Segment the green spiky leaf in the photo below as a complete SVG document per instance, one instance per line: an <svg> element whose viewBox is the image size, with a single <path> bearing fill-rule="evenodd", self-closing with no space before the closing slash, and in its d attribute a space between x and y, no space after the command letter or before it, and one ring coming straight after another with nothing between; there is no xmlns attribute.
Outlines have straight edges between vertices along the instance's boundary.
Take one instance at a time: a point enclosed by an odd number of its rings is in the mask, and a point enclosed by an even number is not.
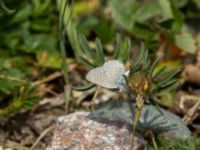
<svg viewBox="0 0 200 150"><path fill-rule="evenodd" d="M177 88L178 84L178 82L172 82L172 83L162 88L159 88L157 93L155 94L159 95L165 93L174 89Z"/></svg>
<svg viewBox="0 0 200 150"><path fill-rule="evenodd" d="M79 37L80 43L82 47L84 50L88 55L89 56L94 59L95 57L96 59L95 55L96 56L93 50L89 47L86 37L84 35L80 34Z"/></svg>
<svg viewBox="0 0 200 150"><path fill-rule="evenodd" d="M134 61L131 66L131 73L135 71L139 66L139 64L140 64L142 59L144 55L145 48L143 42L141 45L141 48L139 52L135 58Z"/></svg>
<svg viewBox="0 0 200 150"><path fill-rule="evenodd" d="M31 109L35 103L36 104L39 100L43 99L41 97L37 96L30 96L32 97L27 97L23 105L23 108L27 109Z"/></svg>
<svg viewBox="0 0 200 150"><path fill-rule="evenodd" d="M157 72L157 73L154 74L153 77L155 79L158 81L157 78L158 80L159 76L168 68L165 66L161 67Z"/></svg>
<svg viewBox="0 0 200 150"><path fill-rule="evenodd" d="M88 61L88 60L83 57L80 57L80 59L81 63L82 63L86 66L90 68L98 67L97 66L97 65Z"/></svg>
<svg viewBox="0 0 200 150"><path fill-rule="evenodd" d="M163 80L159 82L158 85L162 85L166 83L181 71L179 70L175 70L177 71L172 72L167 76L166 76L162 79Z"/></svg>
<svg viewBox="0 0 200 150"><path fill-rule="evenodd" d="M164 114L161 110L159 105L158 105L154 99L154 96L151 100L150 98L149 101L158 111L161 115L165 115Z"/></svg>
<svg viewBox="0 0 200 150"><path fill-rule="evenodd" d="M176 83L180 80L177 79L175 79L173 80L166 82L168 83L162 84L161 83L160 87L163 88L167 87L172 84Z"/></svg>
<svg viewBox="0 0 200 150"><path fill-rule="evenodd" d="M135 61L135 65L138 65L141 61L144 55L145 49L144 45L145 44L141 43L141 48L138 55L135 60L134 63Z"/></svg>
<svg viewBox="0 0 200 150"><path fill-rule="evenodd" d="M147 74L148 72L149 69L148 68L150 67L151 61L148 59L144 69Z"/></svg>
<svg viewBox="0 0 200 150"><path fill-rule="evenodd" d="M126 49L123 51L125 51L123 56L122 61L125 62L128 60L130 54L131 48L131 42L129 38L126 38Z"/></svg>
<svg viewBox="0 0 200 150"><path fill-rule="evenodd" d="M95 43L96 43L96 47L98 59L100 64L103 65L105 61L104 56L105 58L103 51L102 45L100 39L98 38L96 38Z"/></svg>
<svg viewBox="0 0 200 150"><path fill-rule="evenodd" d="M115 51L113 55L113 59L117 59L119 57L120 53L121 45L122 43L122 39L120 34L117 34L117 38Z"/></svg>
<svg viewBox="0 0 200 150"><path fill-rule="evenodd" d="M148 51L147 49L144 53L143 57L144 57L143 63L142 66L143 70L145 70L147 64L148 58Z"/></svg>
<svg viewBox="0 0 200 150"><path fill-rule="evenodd" d="M78 91L85 91L90 89L96 86L95 84L91 83L89 83L89 84L77 87L73 86L72 89Z"/></svg>
<svg viewBox="0 0 200 150"><path fill-rule="evenodd" d="M149 73L150 77L152 75L155 68L158 64L160 62L160 58L157 58L153 63L150 69Z"/></svg>

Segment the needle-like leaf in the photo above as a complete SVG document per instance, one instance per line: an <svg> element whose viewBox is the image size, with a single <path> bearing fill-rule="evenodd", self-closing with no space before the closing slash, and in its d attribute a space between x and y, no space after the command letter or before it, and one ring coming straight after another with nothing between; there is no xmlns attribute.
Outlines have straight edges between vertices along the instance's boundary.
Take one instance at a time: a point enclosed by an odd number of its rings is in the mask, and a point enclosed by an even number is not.
<svg viewBox="0 0 200 150"><path fill-rule="evenodd" d="M128 59L130 54L131 48L131 42L129 38L126 38L126 46L125 53L122 59L123 62L125 63Z"/></svg>
<svg viewBox="0 0 200 150"><path fill-rule="evenodd" d="M178 71L174 71L168 75L169 76L164 77L164 79L158 83L159 86L164 84L174 77L174 76L180 72L180 70L176 70Z"/></svg>
<svg viewBox="0 0 200 150"><path fill-rule="evenodd" d="M156 79L167 69L167 66L164 66L161 68L160 69L157 73L156 72L154 76L153 74L153 78Z"/></svg>
<svg viewBox="0 0 200 150"><path fill-rule="evenodd" d="M139 63L140 65L143 55L144 57L144 53L145 47L144 49L144 45L142 42L141 47L141 48L139 52L135 58L135 59L131 66L131 72L130 73L134 72L135 70L139 68Z"/></svg>
<svg viewBox="0 0 200 150"><path fill-rule="evenodd" d="M121 35L119 34L117 34L117 38L115 51L113 55L113 59L117 59L119 56L122 42Z"/></svg>
<svg viewBox="0 0 200 150"><path fill-rule="evenodd" d="M158 63L159 63L160 59L161 58L157 58L153 63L149 71L149 75L151 76L152 75L155 68Z"/></svg>
<svg viewBox="0 0 200 150"><path fill-rule="evenodd" d="M89 84L77 87L76 86L72 86L72 89L78 91L85 91L90 89L96 86L95 84L91 83L89 83Z"/></svg>
<svg viewBox="0 0 200 150"><path fill-rule="evenodd" d="M160 87L163 88L164 88L172 84L177 83L178 83L179 80L177 79L173 79L175 80L172 80L164 84L161 84Z"/></svg>
<svg viewBox="0 0 200 150"><path fill-rule="evenodd" d="M145 70L147 64L148 58L148 50L145 50L143 56L144 58L142 66L142 69Z"/></svg>
<svg viewBox="0 0 200 150"><path fill-rule="evenodd" d="M178 86L178 82L172 82L172 83L162 88L159 88L157 93L155 94L159 95L167 92L171 90L176 88Z"/></svg>
<svg viewBox="0 0 200 150"><path fill-rule="evenodd" d="M158 111L161 115L165 115L164 114L161 110L160 107L156 102L154 98L155 97L151 98L150 97L149 101Z"/></svg>
<svg viewBox="0 0 200 150"><path fill-rule="evenodd" d="M83 49L91 58L91 59L95 59L96 58L95 55L94 51L89 47L86 37L84 35L80 34L79 37L80 43Z"/></svg>
<svg viewBox="0 0 200 150"><path fill-rule="evenodd" d="M103 65L105 61L104 56L105 58L103 51L102 45L100 39L98 38L97 37L95 41L96 45L97 55L100 65Z"/></svg>
<svg viewBox="0 0 200 150"><path fill-rule="evenodd" d="M80 57L80 61L85 65L90 68L98 67L97 66L97 65L88 61L88 60L83 57Z"/></svg>

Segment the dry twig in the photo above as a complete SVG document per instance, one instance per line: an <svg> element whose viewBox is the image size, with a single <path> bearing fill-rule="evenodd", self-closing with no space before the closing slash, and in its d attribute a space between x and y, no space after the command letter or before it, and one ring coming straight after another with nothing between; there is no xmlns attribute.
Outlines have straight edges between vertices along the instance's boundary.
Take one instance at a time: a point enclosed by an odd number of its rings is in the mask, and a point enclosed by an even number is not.
<svg viewBox="0 0 200 150"><path fill-rule="evenodd" d="M32 86L39 85L53 80L57 78L62 76L63 74L62 73L57 71L58 72L55 72L47 77L45 79L36 81L32 83Z"/></svg>
<svg viewBox="0 0 200 150"><path fill-rule="evenodd" d="M45 130L44 130L38 138L34 143L30 149L31 150L33 150L44 136L49 132L53 130L55 127L55 125L49 127Z"/></svg>
<svg viewBox="0 0 200 150"><path fill-rule="evenodd" d="M184 97L182 97L182 101L185 101L186 99L189 100L194 99L192 100L196 99L197 100L194 106L188 110L188 111L183 118L183 121L187 124L189 124L199 115L197 114L196 113L200 106L200 97L191 95L184 95Z"/></svg>

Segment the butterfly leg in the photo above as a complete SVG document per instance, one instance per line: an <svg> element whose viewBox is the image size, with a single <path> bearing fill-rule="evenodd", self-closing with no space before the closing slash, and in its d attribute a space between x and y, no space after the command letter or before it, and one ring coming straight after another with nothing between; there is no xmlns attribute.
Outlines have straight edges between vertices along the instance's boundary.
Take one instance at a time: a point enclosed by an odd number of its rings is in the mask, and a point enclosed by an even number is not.
<svg viewBox="0 0 200 150"><path fill-rule="evenodd" d="M136 126L141 114L142 109L144 104L144 100L142 96L141 95L137 95L136 100L135 109L135 111L136 109L135 114L133 122L133 128L131 142L131 150L133 149L134 143L134 138L135 130Z"/></svg>

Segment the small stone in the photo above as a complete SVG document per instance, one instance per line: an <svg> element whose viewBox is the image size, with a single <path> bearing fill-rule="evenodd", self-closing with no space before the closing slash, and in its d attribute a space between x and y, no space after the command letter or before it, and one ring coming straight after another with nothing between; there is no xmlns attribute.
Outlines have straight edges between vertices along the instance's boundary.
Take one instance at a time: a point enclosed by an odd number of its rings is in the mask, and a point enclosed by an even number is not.
<svg viewBox="0 0 200 150"><path fill-rule="evenodd" d="M55 128L51 144L50 144L46 150L65 150L63 149L72 150L130 150L131 144L131 136L132 132L129 131L129 126L124 122L119 120L117 121L111 121L105 120L99 117L86 112L76 112L65 116L59 117L57 120L56 128ZM142 136L135 132L134 141L134 145L133 150L147 150L147 143Z"/></svg>

